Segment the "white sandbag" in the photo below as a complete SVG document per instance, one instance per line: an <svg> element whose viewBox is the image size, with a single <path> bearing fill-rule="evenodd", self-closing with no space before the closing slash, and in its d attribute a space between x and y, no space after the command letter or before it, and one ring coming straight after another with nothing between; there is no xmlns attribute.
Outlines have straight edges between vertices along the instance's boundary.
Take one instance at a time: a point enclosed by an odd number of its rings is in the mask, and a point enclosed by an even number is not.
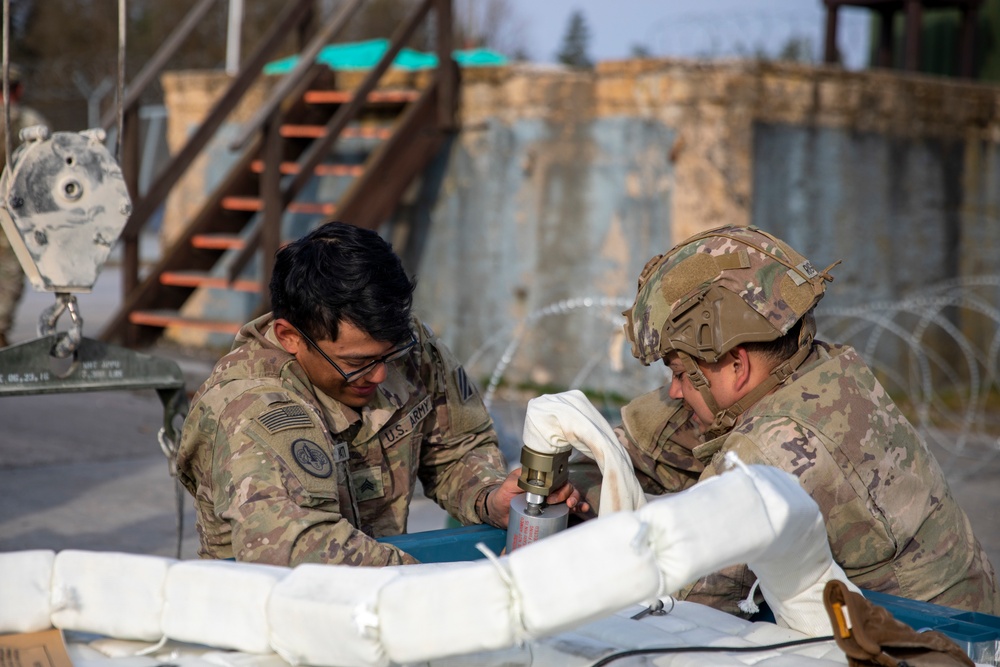
<svg viewBox="0 0 1000 667"><path fill-rule="evenodd" d="M270 631L266 610L267 602L272 590L278 582L290 573L290 568L284 567L216 560L179 562L171 568L166 579L166 603L163 616L163 632L171 639L254 653L270 653L269 637Z"/></svg>
<svg viewBox="0 0 1000 667"><path fill-rule="evenodd" d="M797 477L779 469L766 466L745 467L739 464L750 477L758 491L775 528L776 537L759 555L747 558L747 563L760 580L761 591L775 615L777 624L814 636L829 633L829 620L823 602L823 589L830 579L839 579L855 592L860 591L833 560L822 515L817 504L802 487Z"/></svg>
<svg viewBox="0 0 1000 667"><path fill-rule="evenodd" d="M409 664L443 656L501 649L512 645L516 639L512 622L511 593L496 565L489 561L480 561L470 566L435 570L407 572L385 585L378 596L379 631L382 643L393 662Z"/></svg>
<svg viewBox="0 0 1000 667"><path fill-rule="evenodd" d="M833 561L819 508L794 475L770 466L745 466L734 456L726 456L737 468L701 482L687 490L651 503L636 513L650 522L656 558L664 574L665 593L673 592L705 575L730 565L746 563L760 579L762 592L775 615L778 624L811 635L829 632L829 622L822 604L822 587L832 577L847 582L846 575Z"/></svg>
<svg viewBox="0 0 1000 667"><path fill-rule="evenodd" d="M682 492L666 496L647 505L636 512L637 516L650 524L650 537L659 567L664 574L662 595L671 594L703 576L734 564L741 563L761 552L774 537L774 530L755 485L746 473L732 471L704 480Z"/></svg>
<svg viewBox="0 0 1000 667"><path fill-rule="evenodd" d="M0 553L0 634L42 631L51 627L50 617L51 613L50 591L55 553L46 549L14 552Z"/></svg>
<svg viewBox="0 0 1000 667"><path fill-rule="evenodd" d="M785 562L773 561L768 563L770 570L763 570L760 564L753 566L764 572L763 576L755 571L761 582L760 589L773 613L777 624L811 636L821 636L830 632L830 620L823 603L823 591L827 582L836 579L846 584L848 589L861 594L860 589L848 579L846 574L839 565L831 560L823 571L818 573L812 583L793 595L776 595L770 584L779 578L779 573L784 565L784 572L794 571L788 560L796 560L790 556Z"/></svg>
<svg viewBox="0 0 1000 667"><path fill-rule="evenodd" d="M153 556L118 553L67 550L58 553L54 560L52 584L52 625L61 629L96 633L124 639L155 641L162 637L161 624L164 601L164 586L168 570L177 560Z"/></svg>
<svg viewBox="0 0 1000 667"><path fill-rule="evenodd" d="M381 568L304 564L296 567L290 574L275 585L267 604L267 613L271 627L270 646L290 664L306 664L321 667L354 667L388 665L388 659L378 639L376 609L377 595L384 585L399 576L400 568Z"/></svg>
<svg viewBox="0 0 1000 667"><path fill-rule="evenodd" d="M596 461L602 473L602 483L599 509L601 516L612 512L637 509L646 504L646 498L636 478L630 457L618 440L608 422L580 390L570 391L536 397L528 401L522 440L528 448L543 453L555 453L572 447Z"/></svg>
<svg viewBox="0 0 1000 667"><path fill-rule="evenodd" d="M530 636L550 634L608 614L628 605L653 598L660 587L660 575L654 555L648 543L647 528L634 513L617 513L585 523L514 551L502 561L509 568L525 629Z"/></svg>

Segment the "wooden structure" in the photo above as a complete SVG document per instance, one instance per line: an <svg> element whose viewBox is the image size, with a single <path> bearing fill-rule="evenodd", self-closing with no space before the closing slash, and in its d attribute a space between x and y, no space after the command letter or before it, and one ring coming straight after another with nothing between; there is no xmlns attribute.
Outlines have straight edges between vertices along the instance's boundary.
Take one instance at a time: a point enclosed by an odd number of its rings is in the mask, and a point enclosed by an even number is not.
<svg viewBox="0 0 1000 667"><path fill-rule="evenodd" d="M905 21L903 69L918 72L920 64L920 40L923 14L925 9L938 9L953 8L961 11L961 22L958 49L959 77L973 78L975 29L978 12L983 0L824 0L827 12L825 39L824 62L837 63L837 15L840 8L846 6L867 8L880 15L881 27L877 49L876 64L880 67L891 68L893 64L894 40L893 28L896 12L905 12Z"/></svg>
<svg viewBox="0 0 1000 667"><path fill-rule="evenodd" d="M124 102L122 166L133 201L133 211L121 238L123 246L123 306L109 321L100 338L133 347L151 344L167 326L195 327L213 332L234 333L242 323L181 316L181 308L198 287L219 287L262 294L256 312L268 310L266 290L273 255L285 239L281 238L282 219L286 211L314 215L318 224L334 216L362 227L375 228L391 215L407 186L420 174L456 127L458 69L451 58L452 0L423 0L392 36L384 56L353 91L332 88L333 75L327 67L315 64L316 54L339 34L363 0L346 0L326 25L315 26L315 0L290 0L204 120L143 195L138 196L138 115L141 92L155 79L192 29L219 0L201 0L129 87ZM285 35L298 33L303 46L297 66L280 81L232 146L242 155L145 278L139 281L139 234L155 212L272 59ZM377 84L419 25L433 15L438 66L428 85L420 90L386 90ZM314 176L340 175L353 177L353 183L338 201L302 201L297 199ZM361 136L378 144L361 163L339 163L333 150L338 141ZM256 253L261 253L263 272L259 280L239 277ZM220 276L220 260L228 252L225 273Z"/></svg>

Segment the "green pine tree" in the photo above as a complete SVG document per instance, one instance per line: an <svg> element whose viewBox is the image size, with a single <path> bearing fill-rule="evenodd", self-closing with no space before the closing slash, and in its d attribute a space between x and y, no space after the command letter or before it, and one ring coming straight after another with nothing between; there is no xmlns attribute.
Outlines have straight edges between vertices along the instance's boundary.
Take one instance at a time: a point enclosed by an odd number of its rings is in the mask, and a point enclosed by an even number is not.
<svg viewBox="0 0 1000 667"><path fill-rule="evenodd" d="M590 39L590 31L582 11L576 10L569 17L566 31L563 37L562 45L555 57L560 63L577 68L592 68L594 64L587 53Z"/></svg>

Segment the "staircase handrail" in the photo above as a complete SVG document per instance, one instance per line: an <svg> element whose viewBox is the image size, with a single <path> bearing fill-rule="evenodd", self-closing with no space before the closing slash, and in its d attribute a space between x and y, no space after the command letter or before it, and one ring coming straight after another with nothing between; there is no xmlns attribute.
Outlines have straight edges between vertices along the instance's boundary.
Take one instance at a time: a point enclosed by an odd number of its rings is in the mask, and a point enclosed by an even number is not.
<svg viewBox="0 0 1000 667"><path fill-rule="evenodd" d="M251 119L243 124L236 139L230 143L230 150L242 150L286 99L307 73L320 51L336 37L361 5L364 0L350 0L341 6L337 14L319 30L300 55L297 63L272 90L268 98Z"/></svg>
<svg viewBox="0 0 1000 667"><path fill-rule="evenodd" d="M211 110L206 118L179 152L163 170L142 199L138 201L126 226L123 234L142 228L151 216L164 201L172 188L212 137L225 119L242 99L246 92L258 78L264 66L294 26L305 17L315 0L298 0L286 5L282 13L270 27L256 49L244 64L225 92Z"/></svg>
<svg viewBox="0 0 1000 667"><path fill-rule="evenodd" d="M283 211L308 183L316 166L323 160L341 133L363 108L369 95L375 88L378 82L391 65L397 55L433 6L445 4L437 0L424 0L405 23L398 26L391 37L387 48L381 59L368 73L355 90L349 102L341 106L325 126L323 135L315 140L299 159L297 173L281 191L280 207ZM228 276L231 282L242 271L258 249L264 230L261 224L250 235L237 255L229 265ZM439 74L448 63L439 57L438 68Z"/></svg>
<svg viewBox="0 0 1000 667"><path fill-rule="evenodd" d="M169 61L177 52L183 43L192 33L208 12L220 0L202 0L192 7L181 22L161 45L150 59L126 88L122 106L126 112L138 106L140 99L148 87L159 75ZM106 131L111 129L117 118L117 112L113 109L106 112L101 121L101 127Z"/></svg>

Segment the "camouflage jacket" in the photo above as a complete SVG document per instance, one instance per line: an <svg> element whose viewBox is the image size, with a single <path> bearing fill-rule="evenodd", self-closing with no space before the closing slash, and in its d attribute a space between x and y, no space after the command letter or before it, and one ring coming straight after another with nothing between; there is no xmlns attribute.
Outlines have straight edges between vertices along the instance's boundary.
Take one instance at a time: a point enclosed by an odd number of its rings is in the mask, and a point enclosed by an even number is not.
<svg viewBox="0 0 1000 667"><path fill-rule="evenodd" d="M640 397L623 409L623 426L617 430L647 491L657 493L678 491L722 471L725 452L735 451L744 462L771 465L796 474L823 514L834 559L858 587L952 607L994 614L1000 613L1000 593L993 569L963 510L952 496L939 465L911 425L852 347L816 343L810 356L787 382L749 408L727 435L692 447L697 438L688 420L689 412L680 402L669 399L666 388ZM704 578L681 592L681 597L739 614L736 603L747 596L756 577L744 566L735 566Z"/></svg>
<svg viewBox="0 0 1000 667"><path fill-rule="evenodd" d="M418 477L426 494L464 524L486 521L485 495L504 480L506 473L490 417L474 387L457 361L415 318L413 327L419 341L413 353L388 365L388 375L370 405L356 411L314 390L300 364L275 341L269 314L244 326L229 354L222 358L195 396L182 433L177 462L180 479L195 499L201 556L293 566L307 561L372 566L416 562L408 554L371 538L405 533L409 505Z"/></svg>

